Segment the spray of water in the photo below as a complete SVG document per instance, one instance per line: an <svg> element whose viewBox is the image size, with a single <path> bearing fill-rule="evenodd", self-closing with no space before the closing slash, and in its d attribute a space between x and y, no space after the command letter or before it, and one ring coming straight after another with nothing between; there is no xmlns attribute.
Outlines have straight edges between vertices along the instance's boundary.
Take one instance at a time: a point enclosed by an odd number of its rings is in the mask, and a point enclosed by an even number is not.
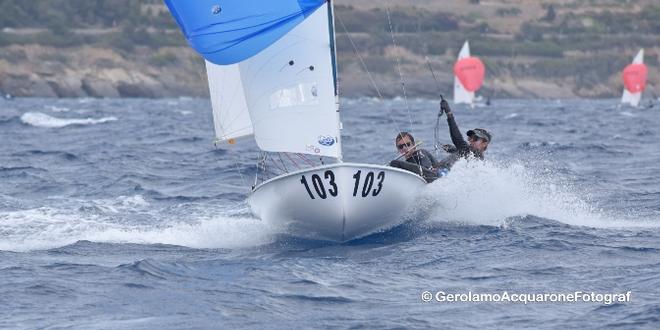
<svg viewBox="0 0 660 330"><path fill-rule="evenodd" d="M250 217L245 205L181 204L160 209L139 195L104 200L82 201L63 200L60 207L46 206L24 210L0 212L0 251L24 251L46 249L64 246L82 240L111 243L166 244L180 245L195 248L236 248L257 246L273 242L282 229L272 227L260 220ZM632 211L617 209L602 209L591 199L589 191L575 185L573 181L546 168L532 169L518 163L508 164L490 162L458 162L448 176L428 185L420 197L417 208L423 209L429 222L447 222L476 225L506 226L508 219L531 215L572 225L606 228L660 227L660 220L637 216Z"/></svg>
<svg viewBox="0 0 660 330"><path fill-rule="evenodd" d="M590 192L572 183L567 178L555 174L547 168L531 169L519 163L507 164L492 162L459 162L452 170L450 175L431 184L420 198L420 206L428 210L430 221L443 221L470 224L502 226L512 217L522 217L530 215L557 221L572 225L602 228L625 227L656 227L660 225L659 221L651 219L639 219L633 211L616 209L602 209L592 200Z"/></svg>

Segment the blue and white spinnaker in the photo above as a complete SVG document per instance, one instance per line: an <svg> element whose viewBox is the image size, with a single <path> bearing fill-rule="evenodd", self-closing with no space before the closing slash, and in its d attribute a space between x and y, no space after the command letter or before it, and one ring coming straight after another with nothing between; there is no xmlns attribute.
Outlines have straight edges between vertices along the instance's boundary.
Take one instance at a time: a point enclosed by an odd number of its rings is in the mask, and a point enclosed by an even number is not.
<svg viewBox="0 0 660 330"><path fill-rule="evenodd" d="M272 44L300 23L326 2L325 0L280 0L274 1L252 0L164 0L191 46L207 60L213 63L226 65L237 63L253 56Z"/></svg>

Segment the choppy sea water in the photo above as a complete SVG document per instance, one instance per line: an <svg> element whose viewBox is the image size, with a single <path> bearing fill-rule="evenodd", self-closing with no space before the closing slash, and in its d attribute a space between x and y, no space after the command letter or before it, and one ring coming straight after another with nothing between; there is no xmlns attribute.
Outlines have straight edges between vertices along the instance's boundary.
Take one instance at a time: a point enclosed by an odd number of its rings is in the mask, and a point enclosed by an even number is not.
<svg viewBox="0 0 660 330"><path fill-rule="evenodd" d="M423 216L388 231L343 244L298 239L251 216L245 200L254 176L257 153L251 141L229 149L215 149L209 101L194 99L146 100L93 100L14 99L0 102L0 328L160 329L197 328L567 328L656 328L660 322L660 124L660 108L618 108L616 100L495 100L491 107L454 109L461 130L484 126L495 134L485 163L458 163L449 176L428 186L416 204ZM385 163L396 155L392 139L398 129L410 130L428 148L432 148L437 100L386 100L342 100L344 157L347 161ZM631 292L629 302L436 302L438 290L448 294L570 294L580 290L584 295ZM444 143L450 142L443 118L440 133ZM430 302L421 301L424 290L435 295Z"/></svg>

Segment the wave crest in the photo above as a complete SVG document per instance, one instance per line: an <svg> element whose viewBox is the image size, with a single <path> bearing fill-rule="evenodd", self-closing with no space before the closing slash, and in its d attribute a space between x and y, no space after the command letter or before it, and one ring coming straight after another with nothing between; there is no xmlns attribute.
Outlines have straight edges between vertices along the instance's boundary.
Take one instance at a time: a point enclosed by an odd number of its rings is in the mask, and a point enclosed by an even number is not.
<svg viewBox="0 0 660 330"><path fill-rule="evenodd" d="M47 128L59 128L74 125L92 125L119 120L115 117L105 117L96 119L92 118L78 118L66 119L53 117L43 113L37 112L27 112L22 115L20 119L24 124L36 127Z"/></svg>

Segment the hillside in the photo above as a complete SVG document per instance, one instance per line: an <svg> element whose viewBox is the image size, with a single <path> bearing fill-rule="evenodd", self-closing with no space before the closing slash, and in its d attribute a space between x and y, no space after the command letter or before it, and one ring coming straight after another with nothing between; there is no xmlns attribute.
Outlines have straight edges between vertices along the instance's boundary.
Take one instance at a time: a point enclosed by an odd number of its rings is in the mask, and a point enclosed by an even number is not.
<svg viewBox="0 0 660 330"><path fill-rule="evenodd" d="M429 58L444 90L451 91L451 73L456 54L464 41L469 39L473 55L481 57L487 67L487 78L480 93L494 97L527 97L560 98L587 97L619 97L622 87L620 71L640 48L645 48L645 61L650 67L646 95L660 96L660 73L658 67L660 51L660 4L652 0L565 0L540 2L529 0L490 1L464 0L447 2L430 0L369 0L361 1L335 0L335 9L341 93L346 96L372 96L377 93L360 61L361 57L382 94L387 97L402 95L397 59L410 96L431 96L438 93L424 58ZM204 96L208 95L203 61L188 46L163 4L153 0L0 0L0 92L23 96L72 97L143 97ZM388 22L388 12L391 19L395 46Z"/></svg>

